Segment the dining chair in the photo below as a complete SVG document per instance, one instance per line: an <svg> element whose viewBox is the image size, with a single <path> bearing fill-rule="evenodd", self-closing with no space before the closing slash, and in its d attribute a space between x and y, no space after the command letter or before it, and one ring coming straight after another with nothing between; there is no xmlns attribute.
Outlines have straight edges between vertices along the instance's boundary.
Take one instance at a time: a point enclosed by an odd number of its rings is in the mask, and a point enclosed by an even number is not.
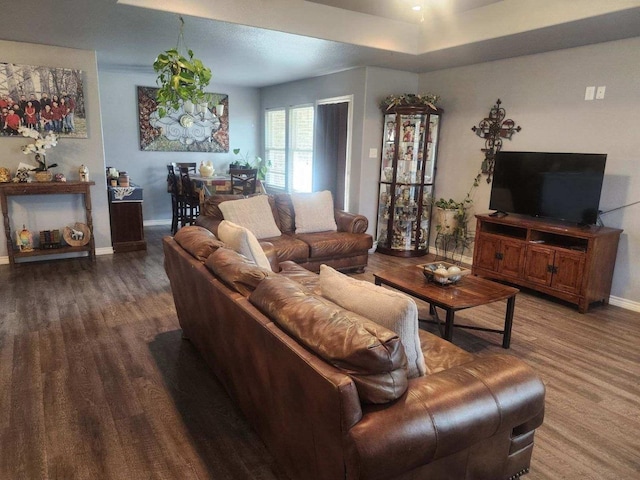
<svg viewBox="0 0 640 480"><path fill-rule="evenodd" d="M180 191L178 178L176 175L176 163L167 164L168 177L167 175L167 189L171 196L172 213L171 232L172 235L176 233L181 210L180 203Z"/></svg>
<svg viewBox="0 0 640 480"><path fill-rule="evenodd" d="M232 189L232 194L241 194L245 196L251 195L256 192L257 176L257 169L230 169L229 173L230 173Z"/></svg>
<svg viewBox="0 0 640 480"><path fill-rule="evenodd" d="M197 174L197 163L195 162L177 162L176 165L179 168L183 167L187 167L189 172L190 173Z"/></svg>
<svg viewBox="0 0 640 480"><path fill-rule="evenodd" d="M186 166L179 166L181 195L181 203L180 222L181 226L190 225L194 224L196 218L199 214L200 210L200 197L199 193L195 191L194 186L189 174L190 167Z"/></svg>

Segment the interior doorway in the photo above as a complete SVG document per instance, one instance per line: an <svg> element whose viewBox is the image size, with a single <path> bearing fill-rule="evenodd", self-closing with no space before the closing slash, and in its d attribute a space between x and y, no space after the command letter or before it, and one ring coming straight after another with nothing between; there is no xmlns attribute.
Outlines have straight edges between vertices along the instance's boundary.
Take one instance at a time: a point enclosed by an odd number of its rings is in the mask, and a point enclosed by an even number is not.
<svg viewBox="0 0 640 480"><path fill-rule="evenodd" d="M335 207L339 209L345 209L349 204L349 177L351 144L352 110L353 95L319 100L316 109L315 142L313 169L313 191L330 190L333 196Z"/></svg>

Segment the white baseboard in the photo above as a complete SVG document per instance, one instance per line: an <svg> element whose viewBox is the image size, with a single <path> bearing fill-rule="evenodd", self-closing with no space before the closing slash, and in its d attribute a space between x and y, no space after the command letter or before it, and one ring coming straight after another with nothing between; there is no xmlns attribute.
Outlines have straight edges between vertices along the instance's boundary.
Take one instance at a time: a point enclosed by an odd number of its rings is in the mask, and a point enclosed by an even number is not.
<svg viewBox="0 0 640 480"><path fill-rule="evenodd" d="M143 225L144 227L151 226L171 226L172 221L170 220L172 219L159 219L155 220L147 220L143 221Z"/></svg>
<svg viewBox="0 0 640 480"><path fill-rule="evenodd" d="M629 310L637 312L640 312L640 303L621 298L620 297L610 296L609 301L610 304L616 306Z"/></svg>
<svg viewBox="0 0 640 480"><path fill-rule="evenodd" d="M107 255L114 254L114 250L113 247L103 247L99 248L96 248L96 256L103 255Z"/></svg>

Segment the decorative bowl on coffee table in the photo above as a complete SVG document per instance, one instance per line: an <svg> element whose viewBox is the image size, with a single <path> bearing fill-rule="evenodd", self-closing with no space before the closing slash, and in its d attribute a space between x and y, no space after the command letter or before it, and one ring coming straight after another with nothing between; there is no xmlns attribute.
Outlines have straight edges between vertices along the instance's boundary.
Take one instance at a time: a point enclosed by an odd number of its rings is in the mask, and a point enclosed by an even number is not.
<svg viewBox="0 0 640 480"><path fill-rule="evenodd" d="M417 266L423 269L423 274L427 280L440 285L451 285L457 283L465 276L472 272L470 270L451 263L441 261L439 262L435 262L419 265Z"/></svg>

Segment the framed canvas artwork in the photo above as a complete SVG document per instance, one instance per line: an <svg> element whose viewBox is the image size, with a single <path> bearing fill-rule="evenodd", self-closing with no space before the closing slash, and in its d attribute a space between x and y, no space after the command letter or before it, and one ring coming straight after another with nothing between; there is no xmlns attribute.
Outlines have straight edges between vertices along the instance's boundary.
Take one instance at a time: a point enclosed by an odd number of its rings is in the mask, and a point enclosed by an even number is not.
<svg viewBox="0 0 640 480"><path fill-rule="evenodd" d="M137 88L138 100L140 149L146 151L176 151L225 153L229 152L228 123L229 102L227 94L212 93L210 102L206 104L195 105L190 102L185 102L176 110L169 110L164 117L160 117L157 108L156 96L157 88L139 86Z"/></svg>
<svg viewBox="0 0 640 480"><path fill-rule="evenodd" d="M88 138L83 81L83 71L74 69L4 63L0 63L0 135L9 136L19 136L18 128L22 126L29 127L42 132L52 131L60 137Z"/></svg>

